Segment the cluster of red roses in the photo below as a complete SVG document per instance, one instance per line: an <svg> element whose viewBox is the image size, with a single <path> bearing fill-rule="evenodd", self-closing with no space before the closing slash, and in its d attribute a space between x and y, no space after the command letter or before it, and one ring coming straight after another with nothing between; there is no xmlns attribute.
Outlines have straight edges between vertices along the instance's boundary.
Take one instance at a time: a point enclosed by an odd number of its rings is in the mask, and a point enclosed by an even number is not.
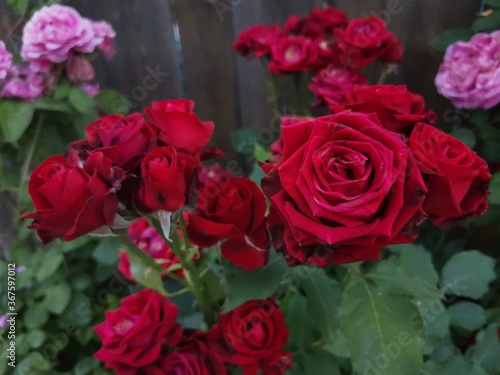
<svg viewBox="0 0 500 375"><path fill-rule="evenodd" d="M282 29L275 25L268 26L262 25L254 26L242 32L233 46L238 53L247 58L264 57L269 60L269 73L277 75L300 72L315 71L309 87L315 95L315 104L320 105L325 103L331 105L337 104L354 84L366 84L366 79L359 69L377 60L386 63L397 63L401 61L403 50L402 46L392 33L387 30L383 20L374 16L353 19L349 21L346 14L331 7L321 10L314 8L308 16L301 18L295 15L290 16Z"/></svg>
<svg viewBox="0 0 500 375"><path fill-rule="evenodd" d="M97 358L105 363L106 367L114 370L120 375L209 374L226 375L226 367L242 366L246 375L255 375L260 372L267 375L280 375L293 365L290 354L281 350L288 337L288 331L285 324L283 314L272 299L262 300L252 300L227 313L220 314L218 323L207 332L184 329L177 323L178 307L160 294L144 288L139 292L123 299L118 310L106 312L106 321L93 328L102 339L103 346L96 354Z"/></svg>
<svg viewBox="0 0 500 375"><path fill-rule="evenodd" d="M437 116L426 108L421 97L406 91L405 86L357 86L350 94L344 107L336 107L338 113L318 118L287 117L282 124L282 136L270 149L276 153L263 166L266 173L261 185L271 204L267 222L275 250L282 252L290 265L309 264L324 266L379 258L379 249L384 245L412 242L417 238L419 225L427 218L439 226L455 224L471 216L483 214L487 208L487 187L491 177L486 162L459 140L428 124Z"/></svg>

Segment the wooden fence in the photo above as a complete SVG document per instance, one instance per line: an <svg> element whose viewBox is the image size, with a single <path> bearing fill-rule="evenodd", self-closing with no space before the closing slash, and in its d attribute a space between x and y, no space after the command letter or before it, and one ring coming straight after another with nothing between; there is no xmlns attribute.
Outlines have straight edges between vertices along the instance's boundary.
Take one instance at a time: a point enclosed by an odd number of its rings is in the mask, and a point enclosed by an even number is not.
<svg viewBox="0 0 500 375"><path fill-rule="evenodd" d="M98 60L97 65L98 78L102 85L116 89L125 94L137 110L145 106L155 99L187 97L196 100L196 111L202 119L216 121L216 130L213 144L226 150L231 150L229 132L239 128L259 129L268 126L273 117L271 108L267 101L268 90L265 72L258 61L248 62L234 53L231 44L242 30L259 23L282 25L290 14L307 15L314 6L334 5L352 17L378 15L385 19L389 28L405 46L405 54L397 76L391 76L387 82L407 85L409 89L424 96L429 106L441 115L452 107L447 100L437 95L433 81L443 55L428 48L428 41L442 30L470 25L480 5L480 0L342 0L336 1L300 0L70 0L66 4L76 7L85 17L108 20L117 31L117 56L111 61ZM0 7L2 22L0 38L10 33L9 41L19 39L23 28L16 26L17 18L7 11L6 1L2 0ZM372 82L376 79L370 71ZM234 151L228 155L234 157Z"/></svg>

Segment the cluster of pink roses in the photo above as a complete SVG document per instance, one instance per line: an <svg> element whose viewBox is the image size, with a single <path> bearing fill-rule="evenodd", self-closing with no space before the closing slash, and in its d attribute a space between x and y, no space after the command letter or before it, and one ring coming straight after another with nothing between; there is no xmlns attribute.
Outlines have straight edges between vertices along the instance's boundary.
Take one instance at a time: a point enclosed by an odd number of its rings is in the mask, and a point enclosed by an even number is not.
<svg viewBox="0 0 500 375"><path fill-rule="evenodd" d="M251 300L227 313L220 314L218 322L208 332L184 329L177 323L178 307L160 294L147 289L145 289L122 300L118 310L106 312L106 321L94 328L102 341L102 348L94 355L105 364L107 368L115 370L118 375L162 375L167 374L224 375L236 366L243 368L245 374L256 375L260 372L265 375L281 375L293 365L290 354L281 350L288 337L288 330L285 324L283 313L272 299L262 300Z"/></svg>
<svg viewBox="0 0 500 375"><path fill-rule="evenodd" d="M254 26L241 33L238 40L233 44L236 51L247 58L264 57L268 59L270 73L278 75L290 73L315 71L309 87L315 95L315 104L337 104L354 84L366 84L366 79L359 69L377 60L386 63L397 63L401 61L403 48L393 34L387 30L384 21L377 17L357 18L349 21L345 13L331 7L321 10L314 8L307 17L290 16L282 29L275 25L270 26L260 25Z"/></svg>
<svg viewBox="0 0 500 375"><path fill-rule="evenodd" d="M500 103L500 31L495 31L490 34L478 33L468 42L459 41L449 46L446 51L443 62L434 80L439 93L449 99L456 107L472 109L478 108L489 109Z"/></svg>
<svg viewBox="0 0 500 375"><path fill-rule="evenodd" d="M95 96L99 90L98 84L94 83L95 73L89 58L89 54L99 51L107 58L111 58L114 54L114 42L115 32L109 23L102 21L93 21L83 17L74 8L56 4L50 6L46 6L35 13L25 26L23 32L21 51L21 57L27 64L19 65L13 64L12 54L5 48L5 44L0 41L0 84L3 88L0 92L0 97L17 97L27 100L31 100L48 93L57 75L63 70L71 82L82 86L91 96Z"/></svg>

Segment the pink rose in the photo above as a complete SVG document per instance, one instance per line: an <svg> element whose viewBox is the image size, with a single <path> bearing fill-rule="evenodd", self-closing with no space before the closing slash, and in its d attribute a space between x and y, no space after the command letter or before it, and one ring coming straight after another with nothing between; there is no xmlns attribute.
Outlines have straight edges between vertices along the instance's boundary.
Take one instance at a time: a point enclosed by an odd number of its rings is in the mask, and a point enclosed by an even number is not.
<svg viewBox="0 0 500 375"><path fill-rule="evenodd" d="M94 33L94 43L97 47L99 51L103 54L105 58L110 59L115 55L116 51L114 45L114 40L116 33L112 26L108 23L104 21L92 21L92 26Z"/></svg>
<svg viewBox="0 0 500 375"><path fill-rule="evenodd" d="M10 73L0 94L0 97L15 97L30 101L45 94L48 90L44 75L37 72L32 69L32 66L23 67L15 66L11 68Z"/></svg>
<svg viewBox="0 0 500 375"><path fill-rule="evenodd" d="M1 81L6 78L12 66L12 64L13 58L11 53L7 50L4 42L0 40L0 81Z"/></svg>

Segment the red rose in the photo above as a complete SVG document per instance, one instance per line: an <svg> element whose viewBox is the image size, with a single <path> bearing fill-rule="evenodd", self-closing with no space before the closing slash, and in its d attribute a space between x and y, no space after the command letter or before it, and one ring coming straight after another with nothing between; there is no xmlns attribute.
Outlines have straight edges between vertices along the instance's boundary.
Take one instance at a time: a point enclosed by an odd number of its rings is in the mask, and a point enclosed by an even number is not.
<svg viewBox="0 0 500 375"><path fill-rule="evenodd" d="M360 68L369 64L378 58L388 60L394 60L398 51L402 54L402 47L390 31L388 31L383 20L377 17L370 16L366 18L358 18L351 21L344 30L338 29L335 30L335 35L338 41L339 48L342 53L341 58L342 62L353 69ZM399 61L389 61L393 63Z"/></svg>
<svg viewBox="0 0 500 375"><path fill-rule="evenodd" d="M210 350L205 340L205 333L198 332L190 337L186 338L181 342L176 350L168 354L160 360L158 365L161 370L161 374L166 375L225 375L226 371L223 360L217 354Z"/></svg>
<svg viewBox="0 0 500 375"><path fill-rule="evenodd" d="M173 212L179 210L186 202L195 173L199 165L199 160L195 157L187 153L178 150L174 147L168 146L166 147L159 147L154 149L145 155L141 163L141 171L142 179L138 194L140 205L151 211L163 210Z"/></svg>
<svg viewBox="0 0 500 375"><path fill-rule="evenodd" d="M283 313L272 299L265 300L251 300L231 311L220 315L218 323L212 327L208 334L207 341L211 349L221 357L225 362L244 367L245 372L259 367L263 368L279 361L282 356L282 348L289 336L288 330L285 324Z"/></svg>
<svg viewBox="0 0 500 375"><path fill-rule="evenodd" d="M324 35L326 31L330 31L334 28L343 27L347 26L348 20L346 14L329 6L328 8L321 10L317 8L313 8L312 13L303 18L293 15L288 18L284 26L285 32L296 35L301 35L310 38L315 38Z"/></svg>
<svg viewBox="0 0 500 375"><path fill-rule="evenodd" d="M214 245L222 239L227 239L221 246L222 256L230 260L237 266L244 267L247 271L266 265L268 260L269 240L265 225L266 201L264 196L258 186L251 180L242 177L236 178L232 177L219 183L211 183L203 188L199 194L195 211L190 215L188 229L189 238L196 244L202 247L209 247Z"/></svg>
<svg viewBox="0 0 500 375"><path fill-rule="evenodd" d="M244 368L245 372L244 375L284 375L289 368L290 370L293 366L293 361L290 353L286 352L278 352L275 356L259 362L253 365L249 365Z"/></svg>
<svg viewBox="0 0 500 375"><path fill-rule="evenodd" d="M311 117L291 116L282 116L281 118L281 122L280 127L286 126L305 121L311 120L315 119ZM270 146L269 150L273 153L276 154L282 154L283 150L283 140L281 136Z"/></svg>
<svg viewBox="0 0 500 375"><path fill-rule="evenodd" d="M165 144L184 149L191 153L197 153L203 149L211 138L214 128L214 122L202 122L193 111L194 105L194 101L182 100L167 100L159 102L153 102L151 106L143 110L149 118L152 124L158 131L158 138Z"/></svg>
<svg viewBox="0 0 500 375"><path fill-rule="evenodd" d="M174 265L179 264L179 260L161 236L154 227L149 224L148 220L143 217L128 227L128 235L133 242L137 245L137 247L146 253L150 254L154 259L161 260L161 264L163 268L167 269ZM130 265L130 260L126 252L120 252L118 268L123 275L128 279L132 281L135 281L131 272ZM183 277L183 271L181 268L173 272L178 276Z"/></svg>
<svg viewBox="0 0 500 375"><path fill-rule="evenodd" d="M120 306L117 310L105 312L106 321L94 327L95 332L99 335L102 341L102 347L95 353L95 357L104 363L107 368L115 370L119 373L126 374L126 371L136 370L154 363L166 349L175 347L180 341L182 334L182 327L176 323L178 307L160 294L149 289L144 289L139 292L125 298L121 301Z"/></svg>
<svg viewBox="0 0 500 375"><path fill-rule="evenodd" d="M277 43L277 40L284 36L283 31L277 26L256 25L242 32L237 41L232 44L237 53L247 58L260 57L264 56L270 53L273 45Z"/></svg>
<svg viewBox="0 0 500 375"><path fill-rule="evenodd" d="M379 258L379 248L386 245L413 241L417 237L416 225L422 217L422 203L426 189L419 171L411 167L413 160L410 150L398 135L383 128L377 122L376 117L358 113L343 112L288 126L282 128L284 150L281 163L266 168L267 174L262 181L263 190L271 202L268 224L275 249L284 253L289 265L310 264L324 266Z"/></svg>
<svg viewBox="0 0 500 375"><path fill-rule="evenodd" d="M23 214L21 218L27 218L35 220L28 228L35 229L44 243L48 243L58 237L62 237L66 241L71 241L104 225L112 226L116 215L118 200L116 193L124 177L121 169L112 166L112 160L104 157L101 153L92 153L81 167L77 151L70 151L69 156L53 156L48 158L32 172L28 187L36 212Z"/></svg>
<svg viewBox="0 0 500 375"><path fill-rule="evenodd" d="M272 48L272 56L268 67L271 74L277 75L296 72L304 72L315 68L319 62L318 58L319 56L318 46L312 41L303 37L297 36L299 37L282 37Z"/></svg>
<svg viewBox="0 0 500 375"><path fill-rule="evenodd" d="M154 143L155 139L155 134L153 130L144 120L143 116L139 114L134 114L127 117L120 115L112 115L97 119L85 128L87 139L74 142L69 147L79 151L81 157L86 158L89 152L94 151L102 152L104 156L109 157L115 165L128 169L134 165L140 157L146 153Z"/></svg>
<svg viewBox="0 0 500 375"><path fill-rule="evenodd" d="M424 210L434 224L440 226L455 224L469 217L484 214L488 208L487 197L487 188L491 177L486 162L459 140L441 131L430 125L418 123L410 136L410 147L416 160L417 165L423 175L429 191L424 202Z"/></svg>
<svg viewBox="0 0 500 375"><path fill-rule="evenodd" d="M203 167L199 174L199 181L202 186L205 186L213 182L217 184L222 184L226 181L231 178L231 172L222 169L219 163L216 163L207 167Z"/></svg>
<svg viewBox="0 0 500 375"><path fill-rule="evenodd" d="M437 119L437 115L432 111L425 108L425 103L422 96L408 92L406 86L383 85L363 86L355 85L353 89L347 92L344 102L338 105L332 104L329 108L334 112L340 112L345 110L349 110L368 114L375 112L383 127L392 131L399 133L409 134L417 122L433 122Z"/></svg>
<svg viewBox="0 0 500 375"><path fill-rule="evenodd" d="M352 70L332 65L330 65L315 73L308 86L315 95L315 100L314 105L319 106L323 104L326 104L330 106L338 104L345 100L345 94L357 84L366 84L367 81L365 76L357 70Z"/></svg>

